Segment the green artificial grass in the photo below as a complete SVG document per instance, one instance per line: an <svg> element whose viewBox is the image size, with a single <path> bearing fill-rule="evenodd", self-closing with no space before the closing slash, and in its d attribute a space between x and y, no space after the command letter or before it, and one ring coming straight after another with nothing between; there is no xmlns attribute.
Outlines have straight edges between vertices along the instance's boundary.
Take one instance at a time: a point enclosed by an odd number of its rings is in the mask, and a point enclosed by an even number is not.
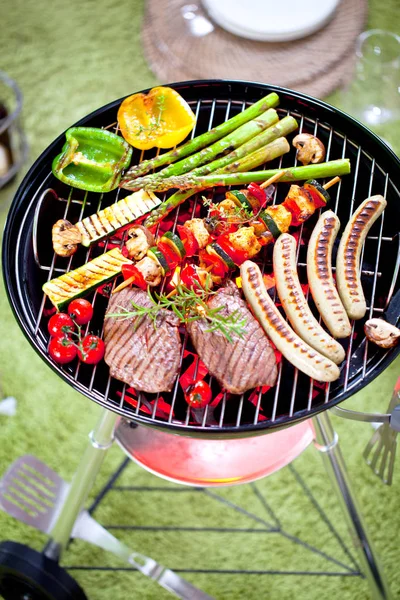
<svg viewBox="0 0 400 600"><path fill-rule="evenodd" d="M63 130L96 108L121 96L158 83L143 58L140 40L143 2L138 0L80 1L9 0L1 6L0 67L17 80L24 94L24 121L31 148L30 163ZM4 395L14 395L18 401L17 416L10 418L0 416L0 474L18 455L34 453L67 480L72 477L98 412L95 405L69 388L45 365L26 341L13 317L2 284L0 306L0 384ZM115 532L136 550L146 553L173 568L223 569L318 570L331 571L337 568L315 554L273 533L256 536L247 533L126 530ZM117 492L111 491L95 514L103 524L120 524L209 527L261 528L257 523L198 492ZM395 597L400 597L398 533L400 524L397 508L400 489L399 472L391 489L383 486L363 462L362 451L372 432L371 426L334 418L352 480ZM216 598L233 600L269 598L273 600L337 598L344 600L361 600L369 597L366 581L353 577L313 576L188 574L187 578ZM321 521L288 468L257 484L262 496L268 499L286 531L340 560L346 560L336 542ZM73 571L91 600L160 599L172 597L154 583L134 572L83 571ZM310 447L295 463L297 469L343 535L345 531L340 512L317 452ZM385 411L400 368L398 360L380 377L345 404L346 408ZM118 560L83 542L74 542L63 558L63 565L118 566ZM368 27L381 27L400 33L397 0L384 1L372 0L370 4ZM46 537L0 513L0 538L19 541L40 549ZM270 522L270 518L255 497L249 485L217 491L224 497ZM132 464L122 474L121 483L138 486L172 487ZM109 453L92 496L98 491L122 460L121 451L115 447ZM15 188L15 184L0 192L0 208L2 225Z"/></svg>

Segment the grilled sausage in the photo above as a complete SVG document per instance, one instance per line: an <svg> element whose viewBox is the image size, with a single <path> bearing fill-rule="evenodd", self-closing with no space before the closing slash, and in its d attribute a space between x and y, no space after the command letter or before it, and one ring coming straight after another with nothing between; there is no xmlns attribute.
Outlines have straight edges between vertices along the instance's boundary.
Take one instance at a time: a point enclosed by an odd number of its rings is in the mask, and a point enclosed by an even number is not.
<svg viewBox="0 0 400 600"><path fill-rule="evenodd" d="M380 195L375 195L365 200L358 208L352 216L345 229L338 250L336 266L336 274L338 289L340 296L348 315L352 319L361 319L366 314L366 302L362 287L359 267L361 250L366 237L372 225L382 213L387 204L386 200Z"/></svg>
<svg viewBox="0 0 400 600"><path fill-rule="evenodd" d="M342 346L323 329L311 312L301 287L296 268L296 242L294 237L286 233L278 238L274 246L273 261L275 278L278 295L287 316L295 332L307 343L313 348L337 364L341 363L345 357L345 352Z"/></svg>
<svg viewBox="0 0 400 600"><path fill-rule="evenodd" d="M270 339L287 360L304 373L319 381L330 382L338 379L340 372L338 366L305 343L290 327L274 304L265 287L260 269L253 261L245 261L240 268L243 290L253 312Z"/></svg>
<svg viewBox="0 0 400 600"><path fill-rule="evenodd" d="M311 294L325 324L332 335L336 338L343 338L351 335L351 326L348 317L335 286L332 270L332 250L340 225L338 217L331 211L325 211L320 217L313 231L309 241L307 256L307 273Z"/></svg>

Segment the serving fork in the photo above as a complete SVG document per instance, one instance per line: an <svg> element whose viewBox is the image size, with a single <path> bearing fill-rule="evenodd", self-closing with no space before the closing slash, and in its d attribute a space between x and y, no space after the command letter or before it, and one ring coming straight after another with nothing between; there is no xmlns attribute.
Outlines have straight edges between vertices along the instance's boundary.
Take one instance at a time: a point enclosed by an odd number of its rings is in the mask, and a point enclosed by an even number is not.
<svg viewBox="0 0 400 600"><path fill-rule="evenodd" d="M385 484L390 485L392 484L397 444L397 436L400 429L400 378L396 385L388 407L387 413L391 415L390 420L380 425L376 430L366 446L363 454L364 458L373 471Z"/></svg>

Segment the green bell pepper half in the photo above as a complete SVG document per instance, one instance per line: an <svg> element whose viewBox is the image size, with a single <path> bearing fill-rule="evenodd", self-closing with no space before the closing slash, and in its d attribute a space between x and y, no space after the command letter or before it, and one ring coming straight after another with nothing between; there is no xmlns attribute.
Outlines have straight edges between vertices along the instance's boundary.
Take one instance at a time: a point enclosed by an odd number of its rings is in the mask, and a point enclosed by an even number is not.
<svg viewBox="0 0 400 600"><path fill-rule="evenodd" d="M122 137L103 129L87 127L74 127L66 130L66 141L60 154L52 162L52 172L57 178L70 186L81 189L100 193L110 191L116 188L120 182L122 170L130 165L132 153L132 148Z"/></svg>

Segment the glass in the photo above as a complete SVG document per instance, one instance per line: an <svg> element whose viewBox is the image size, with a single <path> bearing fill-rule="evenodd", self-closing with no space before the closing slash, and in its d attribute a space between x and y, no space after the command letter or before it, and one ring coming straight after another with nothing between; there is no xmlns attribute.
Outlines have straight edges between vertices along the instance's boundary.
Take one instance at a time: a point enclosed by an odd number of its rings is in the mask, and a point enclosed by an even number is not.
<svg viewBox="0 0 400 600"><path fill-rule="evenodd" d="M342 93L340 100L340 108L347 112L365 124L376 133L394 150L400 154L400 144L398 140L400 136L400 37L392 32L374 29L362 33L357 39L355 72L352 80Z"/></svg>
<svg viewBox="0 0 400 600"><path fill-rule="evenodd" d="M15 81L2 71L0 71L0 189L12 180L26 159L28 152L28 148L26 138L21 123L22 95L20 90Z"/></svg>

